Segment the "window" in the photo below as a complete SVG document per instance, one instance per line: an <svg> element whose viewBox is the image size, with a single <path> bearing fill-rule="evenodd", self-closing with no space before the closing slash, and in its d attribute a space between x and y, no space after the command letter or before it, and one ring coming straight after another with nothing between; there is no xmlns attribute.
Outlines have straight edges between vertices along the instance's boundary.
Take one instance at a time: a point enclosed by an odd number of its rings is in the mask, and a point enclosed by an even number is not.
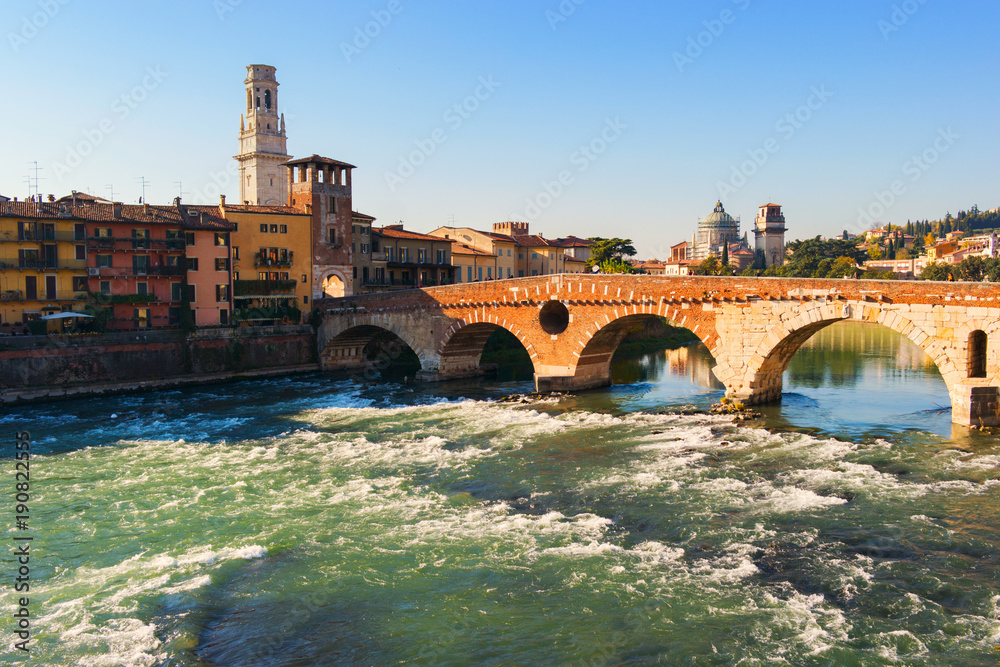
<svg viewBox="0 0 1000 667"><path fill-rule="evenodd" d="M270 227L270 233L278 233L278 225L276 224L271 224Z"/></svg>
<svg viewBox="0 0 1000 667"><path fill-rule="evenodd" d="M195 246L195 233L190 231L189 232L185 232L184 236L186 245L191 247Z"/></svg>
<svg viewBox="0 0 1000 667"><path fill-rule="evenodd" d="M474 267L471 266L467 267L467 282L472 282L473 280L473 268Z"/></svg>
<svg viewBox="0 0 1000 667"><path fill-rule="evenodd" d="M550 252L549 254L549 258L551 259L555 259L555 254L554 252Z"/></svg>
<svg viewBox="0 0 1000 667"><path fill-rule="evenodd" d="M498 248L496 253L498 256L502 256L503 254L503 250L502 248Z"/></svg>
<svg viewBox="0 0 1000 667"><path fill-rule="evenodd" d="M518 272L518 276L519 278L523 278L525 274L526 273L522 270L519 270Z"/></svg>
<svg viewBox="0 0 1000 667"><path fill-rule="evenodd" d="M138 282L136 285L136 295L148 295L148 282Z"/></svg>
<svg viewBox="0 0 1000 667"><path fill-rule="evenodd" d="M183 258L179 256L167 256L166 259L166 266L173 268L177 268L181 266L181 261Z"/></svg>
<svg viewBox="0 0 1000 667"><path fill-rule="evenodd" d="M194 257L187 257L187 271L198 271L198 258Z"/></svg>
<svg viewBox="0 0 1000 667"><path fill-rule="evenodd" d="M238 271L234 271L233 274L234 280L240 280L239 273Z"/></svg>
<svg viewBox="0 0 1000 667"><path fill-rule="evenodd" d="M421 247L418 251L418 263L427 263L427 250Z"/></svg>
<svg viewBox="0 0 1000 667"><path fill-rule="evenodd" d="M986 333L980 329L971 333L969 337L968 348L968 378L983 378L987 377L987 348L988 338Z"/></svg>
<svg viewBox="0 0 1000 667"><path fill-rule="evenodd" d="M328 243L331 245L336 245L337 241L337 235L336 231L338 231L333 227L328 228L328 229Z"/></svg>
<svg viewBox="0 0 1000 667"><path fill-rule="evenodd" d="M98 228L95 230L97 238L108 239L112 238L112 230L109 228Z"/></svg>
<svg viewBox="0 0 1000 667"><path fill-rule="evenodd" d="M141 255L133 256L133 270L136 275L146 275L149 271L149 256Z"/></svg>
<svg viewBox="0 0 1000 667"><path fill-rule="evenodd" d="M170 307L168 310L168 324L171 326L180 326L180 307Z"/></svg>
<svg viewBox="0 0 1000 667"><path fill-rule="evenodd" d="M229 271L229 262L228 258L215 258L215 271Z"/></svg>
<svg viewBox="0 0 1000 667"><path fill-rule="evenodd" d="M538 254L537 252L533 252L532 255L532 259L538 259Z"/></svg>
<svg viewBox="0 0 1000 667"><path fill-rule="evenodd" d="M538 275L538 271L533 269L531 274L532 276L536 276Z"/></svg>
<svg viewBox="0 0 1000 667"><path fill-rule="evenodd" d="M216 302L228 302L229 296L229 286L226 284L216 284Z"/></svg>
<svg viewBox="0 0 1000 667"><path fill-rule="evenodd" d="M332 214L337 214L337 202L335 196L329 196L329 212Z"/></svg>
<svg viewBox="0 0 1000 667"><path fill-rule="evenodd" d="M178 302L182 301L183 287L182 283L171 283L171 302Z"/></svg>
<svg viewBox="0 0 1000 667"><path fill-rule="evenodd" d="M74 224L74 240L81 241L85 240L86 236L84 224Z"/></svg>
<svg viewBox="0 0 1000 667"><path fill-rule="evenodd" d="M234 246L232 249L233 259L238 261L240 258L239 247Z"/></svg>
<svg viewBox="0 0 1000 667"><path fill-rule="evenodd" d="M512 253L511 249L508 248L507 251L507 256L510 257Z"/></svg>
<svg viewBox="0 0 1000 667"><path fill-rule="evenodd" d="M394 248L389 246L385 246L385 252L386 262L390 262L394 261Z"/></svg>
<svg viewBox="0 0 1000 667"><path fill-rule="evenodd" d="M149 229L132 229L133 249L149 249L150 246L149 241Z"/></svg>
<svg viewBox="0 0 1000 667"><path fill-rule="evenodd" d="M487 279L492 279L492 267L487 267Z"/></svg>
<svg viewBox="0 0 1000 667"><path fill-rule="evenodd" d="M75 245L75 260L86 260L86 245Z"/></svg>
<svg viewBox="0 0 1000 667"><path fill-rule="evenodd" d="M409 248L404 247L400 249L399 253L400 257L400 262L407 263L409 262Z"/></svg>
<svg viewBox="0 0 1000 667"><path fill-rule="evenodd" d="M355 280L357 277L357 267L355 266L353 267L352 268L352 276Z"/></svg>
<svg viewBox="0 0 1000 667"><path fill-rule="evenodd" d="M445 264L447 260L446 257L447 252L443 249L438 249L436 255L436 264Z"/></svg>
<svg viewBox="0 0 1000 667"><path fill-rule="evenodd" d="M481 281L483 280L483 267L478 267L478 280Z"/></svg>
<svg viewBox="0 0 1000 667"><path fill-rule="evenodd" d="M523 260L524 258L524 253L519 253L517 258Z"/></svg>
<svg viewBox="0 0 1000 667"><path fill-rule="evenodd" d="M361 243L361 253L364 254L369 254L370 252L370 248L369 244L365 243Z"/></svg>
<svg viewBox="0 0 1000 667"><path fill-rule="evenodd" d="M104 295L110 295L111 291L110 285L110 281L100 281L100 293Z"/></svg>
<svg viewBox="0 0 1000 667"><path fill-rule="evenodd" d="M229 311L225 309L220 309L219 313L220 317L220 325L228 325L228 319Z"/></svg>
<svg viewBox="0 0 1000 667"><path fill-rule="evenodd" d="M308 278L307 274L302 274L301 277L301 282L303 283L307 283L308 279Z"/></svg>
<svg viewBox="0 0 1000 667"><path fill-rule="evenodd" d="M228 233L215 233L214 239L215 241L215 246L219 247L223 247L228 246Z"/></svg>
<svg viewBox="0 0 1000 667"><path fill-rule="evenodd" d="M240 231L239 230L239 226L237 222L232 222L233 230L231 231L236 232Z"/></svg>
<svg viewBox="0 0 1000 667"><path fill-rule="evenodd" d="M134 309L134 324L135 328L148 328L150 325L150 317L148 308Z"/></svg>
<svg viewBox="0 0 1000 667"><path fill-rule="evenodd" d="M260 224L260 232L263 233L268 233L268 225L266 224Z"/></svg>
<svg viewBox="0 0 1000 667"><path fill-rule="evenodd" d="M512 278L512 269L508 267L507 272L507 278Z"/></svg>
<svg viewBox="0 0 1000 667"><path fill-rule="evenodd" d="M193 303L196 302L196 286L192 285L187 285L187 295L188 301Z"/></svg>
<svg viewBox="0 0 1000 667"><path fill-rule="evenodd" d="M279 226L279 233L283 234L287 234L288 228L286 224L282 224L280 225Z"/></svg>
<svg viewBox="0 0 1000 667"><path fill-rule="evenodd" d="M74 276L72 282L73 291L78 292L82 292L87 291L87 278L82 276Z"/></svg>
<svg viewBox="0 0 1000 667"><path fill-rule="evenodd" d="M112 267L112 255L108 254L98 254L97 257L97 267L110 268Z"/></svg>

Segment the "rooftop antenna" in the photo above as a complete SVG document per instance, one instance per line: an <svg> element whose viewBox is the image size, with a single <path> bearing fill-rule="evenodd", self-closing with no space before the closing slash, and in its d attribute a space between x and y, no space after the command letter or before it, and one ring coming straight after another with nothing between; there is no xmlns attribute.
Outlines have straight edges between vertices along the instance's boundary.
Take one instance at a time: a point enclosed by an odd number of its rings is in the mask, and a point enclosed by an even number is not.
<svg viewBox="0 0 1000 667"><path fill-rule="evenodd" d="M114 189L112 184L109 184L105 187L109 190L110 196L110 201L114 202L115 200Z"/></svg>
<svg viewBox="0 0 1000 667"><path fill-rule="evenodd" d="M178 196L182 199L184 198L182 197L186 194L183 190L182 187L182 183L181 181L177 181L172 183L178 187Z"/></svg>
<svg viewBox="0 0 1000 667"><path fill-rule="evenodd" d="M33 194L31 190L34 190L34 194L40 194L39 183L40 178L38 173L42 168L38 166L38 161L29 161L28 165L33 165L33 167L29 167L29 172L26 180L28 185L29 197ZM32 178L31 171L34 171L34 183L32 187Z"/></svg>
<svg viewBox="0 0 1000 667"><path fill-rule="evenodd" d="M449 218L449 222L451 227L454 227L456 222L456 218L454 214L452 214Z"/></svg>
<svg viewBox="0 0 1000 667"><path fill-rule="evenodd" d="M146 177L142 176L136 181L141 183L142 194L140 198L139 203L145 203L146 199L145 198L145 192L146 186L151 184L144 178Z"/></svg>

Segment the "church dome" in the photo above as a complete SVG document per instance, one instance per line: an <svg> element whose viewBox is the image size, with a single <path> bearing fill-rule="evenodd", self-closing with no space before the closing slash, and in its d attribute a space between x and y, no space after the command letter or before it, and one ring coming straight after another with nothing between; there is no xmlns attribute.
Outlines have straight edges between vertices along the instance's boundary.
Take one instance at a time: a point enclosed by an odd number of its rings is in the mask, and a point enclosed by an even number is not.
<svg viewBox="0 0 1000 667"><path fill-rule="evenodd" d="M724 208L720 201L716 205L714 211L700 222L699 226L708 227L735 227L739 224L732 216L725 212Z"/></svg>

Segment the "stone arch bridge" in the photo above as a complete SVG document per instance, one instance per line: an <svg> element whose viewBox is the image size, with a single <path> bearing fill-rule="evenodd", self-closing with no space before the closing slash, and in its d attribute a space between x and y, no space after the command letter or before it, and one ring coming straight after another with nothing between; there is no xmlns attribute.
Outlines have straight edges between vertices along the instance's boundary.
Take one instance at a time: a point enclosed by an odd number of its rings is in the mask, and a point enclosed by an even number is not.
<svg viewBox="0 0 1000 667"><path fill-rule="evenodd" d="M610 384L610 363L617 347L631 329L651 316L660 316L697 334L717 361L713 371L731 396L750 404L780 400L783 373L798 348L817 331L833 323L848 320L877 323L901 333L926 352L939 369L949 390L954 422L969 425L997 425L1000 378L1000 285L973 283L686 276L682 277L567 274L464 284L327 300L316 304L325 312L317 337L323 369L360 368L370 363L364 349L376 338L394 334L416 353L422 366L419 379L443 380L479 374L482 349L492 332L500 326L518 338L532 358L538 390L581 390Z"/></svg>

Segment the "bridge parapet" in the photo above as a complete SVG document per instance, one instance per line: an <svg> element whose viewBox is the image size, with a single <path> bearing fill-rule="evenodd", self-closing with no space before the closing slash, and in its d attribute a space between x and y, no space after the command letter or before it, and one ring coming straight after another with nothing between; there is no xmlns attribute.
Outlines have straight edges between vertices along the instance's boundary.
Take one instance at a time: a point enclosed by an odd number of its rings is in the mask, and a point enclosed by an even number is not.
<svg viewBox="0 0 1000 667"><path fill-rule="evenodd" d="M571 274L465 284L330 300L316 304L327 312L318 342L326 367L364 366L364 349L376 331L391 332L415 351L422 363L422 377L444 379L478 373L483 345L497 326L508 330L521 341L535 365L537 388L575 390L610 384L610 358L629 331L651 316L660 316L693 331L711 351L717 363L714 371L730 395L751 403L780 400L782 375L801 344L821 328L842 320L873 322L898 331L926 351L940 369L951 396L954 420L963 424L997 424L997 388L1000 384L1000 287L991 284L729 277L680 277Z"/></svg>

